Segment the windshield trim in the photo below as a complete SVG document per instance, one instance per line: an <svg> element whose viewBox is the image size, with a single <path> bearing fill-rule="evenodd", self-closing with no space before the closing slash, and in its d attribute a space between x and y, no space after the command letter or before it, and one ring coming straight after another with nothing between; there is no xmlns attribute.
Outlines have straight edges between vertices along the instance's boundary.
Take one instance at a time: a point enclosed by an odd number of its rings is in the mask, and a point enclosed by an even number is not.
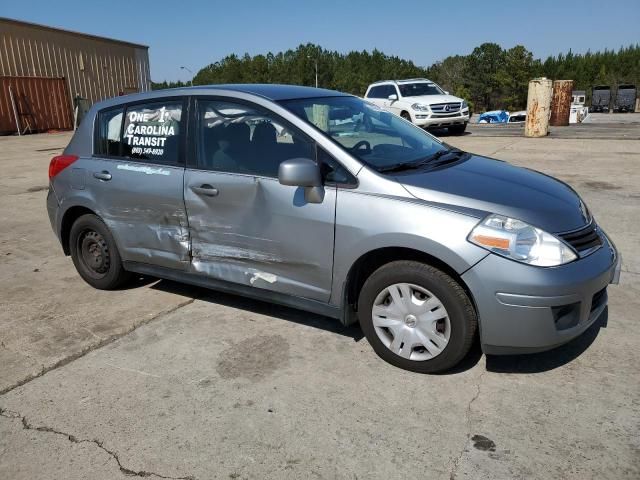
<svg viewBox="0 0 640 480"><path fill-rule="evenodd" d="M301 117L291 109L289 107L288 103L315 99L322 100L340 98L354 98L359 100L380 111L385 111L366 99L352 95L333 95L335 96L317 97L307 97L291 99L284 99L273 102L288 111L307 126L313 129L327 139L360 164L369 168L381 175L388 175L393 172L383 172L379 170L385 167L379 167L371 163L357 155L338 141L332 137L329 133L324 131L307 119ZM422 134L427 135L433 141L446 151L451 151L455 149L440 139L436 137L422 128L412 123L409 123L410 126L416 129ZM402 163L411 163L417 160L409 161Z"/></svg>

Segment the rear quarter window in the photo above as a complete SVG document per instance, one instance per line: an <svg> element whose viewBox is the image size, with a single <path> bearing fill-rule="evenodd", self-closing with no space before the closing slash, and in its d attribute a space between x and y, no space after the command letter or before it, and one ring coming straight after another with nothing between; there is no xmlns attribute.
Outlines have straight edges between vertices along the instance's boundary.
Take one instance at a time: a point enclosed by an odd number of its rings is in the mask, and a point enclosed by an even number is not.
<svg viewBox="0 0 640 480"><path fill-rule="evenodd" d="M97 155L112 156L121 156L121 135L123 115L123 108L118 108L99 112L97 124L97 135L95 147L95 152Z"/></svg>

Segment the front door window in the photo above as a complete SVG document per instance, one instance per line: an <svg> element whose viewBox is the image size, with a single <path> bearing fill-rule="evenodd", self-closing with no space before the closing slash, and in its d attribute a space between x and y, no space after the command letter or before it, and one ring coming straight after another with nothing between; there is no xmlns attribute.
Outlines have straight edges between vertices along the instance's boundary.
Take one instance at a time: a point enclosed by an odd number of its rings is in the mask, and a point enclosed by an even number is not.
<svg viewBox="0 0 640 480"><path fill-rule="evenodd" d="M212 100L198 102L198 167L222 172L237 173L277 178L279 165L282 161L293 158L315 158L314 147L312 142L282 121L262 109L232 102Z"/></svg>

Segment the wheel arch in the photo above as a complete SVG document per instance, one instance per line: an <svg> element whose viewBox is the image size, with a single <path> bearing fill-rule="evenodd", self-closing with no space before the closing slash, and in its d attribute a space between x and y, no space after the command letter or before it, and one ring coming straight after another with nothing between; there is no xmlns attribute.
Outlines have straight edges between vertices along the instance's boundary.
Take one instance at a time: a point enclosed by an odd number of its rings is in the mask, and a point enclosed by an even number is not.
<svg viewBox="0 0 640 480"><path fill-rule="evenodd" d="M69 239L72 226L77 219L83 215L88 214L97 215L96 212L85 206L80 205L76 205L69 208L65 211L60 224L60 239L65 256L70 256L70 250Z"/></svg>
<svg viewBox="0 0 640 480"><path fill-rule="evenodd" d="M343 322L348 325L357 322L357 304L359 295L365 281L375 270L388 263L400 260L412 260L430 265L441 270L451 277L464 289L477 313L477 306L472 292L460 274L445 261L429 253L409 247L382 247L364 253L353 263L347 274L344 286L342 303L344 311Z"/></svg>

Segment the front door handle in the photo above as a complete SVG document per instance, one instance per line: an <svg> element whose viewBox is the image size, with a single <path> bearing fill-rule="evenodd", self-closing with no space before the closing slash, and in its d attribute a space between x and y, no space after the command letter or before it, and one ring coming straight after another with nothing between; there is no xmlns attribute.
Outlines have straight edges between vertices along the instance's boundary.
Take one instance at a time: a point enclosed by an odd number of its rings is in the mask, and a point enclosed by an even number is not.
<svg viewBox="0 0 640 480"><path fill-rule="evenodd" d="M94 178L105 181L108 181L112 179L112 176L108 171L104 170L100 172L94 172L93 174Z"/></svg>
<svg viewBox="0 0 640 480"><path fill-rule="evenodd" d="M208 184L204 184L198 187L196 186L192 186L191 188L193 192L199 195L208 196L213 197L218 195L218 189L214 188L212 185Z"/></svg>

